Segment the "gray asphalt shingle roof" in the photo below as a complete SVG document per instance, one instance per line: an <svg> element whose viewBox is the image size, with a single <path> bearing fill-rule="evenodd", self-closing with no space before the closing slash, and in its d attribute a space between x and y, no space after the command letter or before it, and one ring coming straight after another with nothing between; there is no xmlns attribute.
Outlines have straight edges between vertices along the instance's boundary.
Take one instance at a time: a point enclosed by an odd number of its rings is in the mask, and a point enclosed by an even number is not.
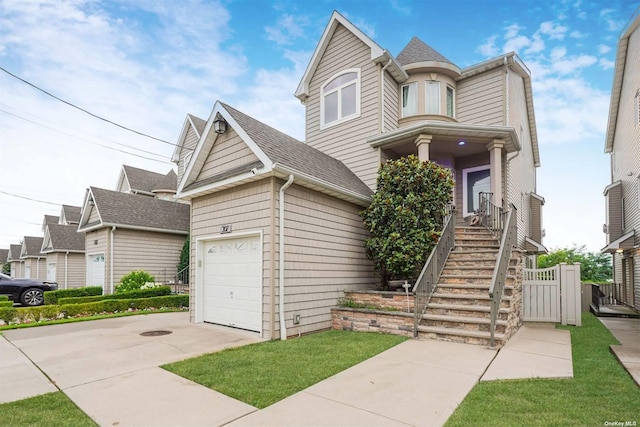
<svg viewBox="0 0 640 427"><path fill-rule="evenodd" d="M48 215L44 215L44 222L46 225L53 224L58 224L59 222L59 218L58 216Z"/></svg>
<svg viewBox="0 0 640 427"><path fill-rule="evenodd" d="M196 129L201 136L204 131L207 123L205 120L191 114L188 114L188 115L192 121L196 128Z"/></svg>
<svg viewBox="0 0 640 427"><path fill-rule="evenodd" d="M396 58L403 66L414 63L431 61L444 62L454 65L454 63L425 43L417 37L414 36L404 49L400 53Z"/></svg>
<svg viewBox="0 0 640 427"><path fill-rule="evenodd" d="M25 236L23 242L23 246L25 250L21 257L37 257L41 256L41 249L43 241L43 237Z"/></svg>
<svg viewBox="0 0 640 427"><path fill-rule="evenodd" d="M0 249L0 265L6 263L9 254L9 250L7 249Z"/></svg>
<svg viewBox="0 0 640 427"><path fill-rule="evenodd" d="M62 209L64 213L65 218L68 223L79 223L81 215L81 207L78 206L62 205Z"/></svg>
<svg viewBox="0 0 640 427"><path fill-rule="evenodd" d="M348 168L340 161L239 111L221 102L221 104L233 118L266 155L274 162L303 173L330 184L369 197L372 193L371 189L365 184Z"/></svg>
<svg viewBox="0 0 640 427"><path fill-rule="evenodd" d="M12 245L10 243L8 258L10 260L19 260L21 251L22 245L18 244Z"/></svg>
<svg viewBox="0 0 640 427"><path fill-rule="evenodd" d="M127 178L131 190L134 190L148 192L152 192L158 182L168 180L167 175L125 165L122 165ZM174 191L177 189L177 177L174 172L175 180L176 182L171 186Z"/></svg>
<svg viewBox="0 0 640 427"><path fill-rule="evenodd" d="M55 251L63 250L76 251L84 251L85 247L85 238L84 233L77 232L77 226L73 225L65 225L53 224L48 226L49 235L50 239L51 249Z"/></svg>
<svg viewBox="0 0 640 427"><path fill-rule="evenodd" d="M188 233L189 229L190 205L181 203L163 200L151 197L108 190L94 187L89 187L103 224L148 228Z"/></svg>
<svg viewBox="0 0 640 427"><path fill-rule="evenodd" d="M154 192L158 191L162 191L177 192L177 175L173 169L164 176L157 181L154 186L152 190Z"/></svg>

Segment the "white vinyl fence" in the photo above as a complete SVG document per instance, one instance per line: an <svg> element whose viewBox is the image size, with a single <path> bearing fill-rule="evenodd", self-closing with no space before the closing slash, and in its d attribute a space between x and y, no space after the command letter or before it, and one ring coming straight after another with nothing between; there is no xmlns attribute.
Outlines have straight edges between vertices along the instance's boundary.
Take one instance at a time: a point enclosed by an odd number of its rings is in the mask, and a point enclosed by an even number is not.
<svg viewBox="0 0 640 427"><path fill-rule="evenodd" d="M523 289L523 320L535 322L550 322L581 326L581 297L580 264L568 264L562 263L553 267L542 269L523 269L524 274Z"/></svg>

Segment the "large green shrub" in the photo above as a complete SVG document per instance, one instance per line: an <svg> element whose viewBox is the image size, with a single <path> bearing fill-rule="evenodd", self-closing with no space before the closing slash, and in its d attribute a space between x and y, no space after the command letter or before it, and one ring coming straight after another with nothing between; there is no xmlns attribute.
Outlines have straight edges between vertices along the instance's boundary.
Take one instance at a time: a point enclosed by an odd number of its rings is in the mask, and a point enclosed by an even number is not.
<svg viewBox="0 0 640 427"><path fill-rule="evenodd" d="M76 297L91 296L102 295L103 289L99 286L92 286L90 287L79 288L73 289L67 289L52 291L48 291L44 292L44 304L58 304L58 299L68 297Z"/></svg>
<svg viewBox="0 0 640 427"><path fill-rule="evenodd" d="M57 301L59 305L70 304L79 304L104 300L109 299L125 299L146 298L169 295L172 289L168 286L153 287L155 288L137 290L115 294L95 296L79 297L61 298Z"/></svg>
<svg viewBox="0 0 640 427"><path fill-rule="evenodd" d="M180 278L184 283L189 283L189 270L186 268L189 266L190 252L190 235L188 235L184 243L180 254L180 258L179 263L177 266L177 272L181 272L182 270L186 269L182 274Z"/></svg>
<svg viewBox="0 0 640 427"><path fill-rule="evenodd" d="M13 306L13 302L12 301L0 300L0 307L11 307Z"/></svg>
<svg viewBox="0 0 640 427"><path fill-rule="evenodd" d="M445 209L452 199L453 180L449 170L431 161L421 162L414 154L404 158L386 161L379 171L377 181L377 190L369 207L361 213L365 225L372 236L365 241L365 247L368 258L373 261L385 288L388 281L394 279L414 281L438 239L443 223Z"/></svg>
<svg viewBox="0 0 640 427"><path fill-rule="evenodd" d="M126 275L121 278L120 284L116 286L115 293L120 293L138 290L147 283L151 283L155 282L155 278L145 271L133 271Z"/></svg>

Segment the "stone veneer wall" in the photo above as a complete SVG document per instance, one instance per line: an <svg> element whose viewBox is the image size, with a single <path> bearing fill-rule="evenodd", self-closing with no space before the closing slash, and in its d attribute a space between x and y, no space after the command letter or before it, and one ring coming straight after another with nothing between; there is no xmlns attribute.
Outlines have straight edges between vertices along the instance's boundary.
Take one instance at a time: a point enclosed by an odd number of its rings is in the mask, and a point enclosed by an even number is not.
<svg viewBox="0 0 640 427"><path fill-rule="evenodd" d="M409 337L413 337L414 323L414 318L412 313L392 312L359 309L343 307L332 308L332 329L365 332L374 332L394 334Z"/></svg>
<svg viewBox="0 0 640 427"><path fill-rule="evenodd" d="M414 306L414 295L410 291L408 301L406 293L402 292L384 291L376 291L362 290L364 291L345 292L345 299L359 304L370 305L386 309L394 309L405 313L409 312L412 313Z"/></svg>
<svg viewBox="0 0 640 427"><path fill-rule="evenodd" d="M507 319L507 325L505 331L505 339L501 342L506 343L509 338L517 331L522 324L523 320L523 302L522 298L523 282L523 266L524 264L523 259L525 255L524 252L518 249L514 249L511 255L511 259L516 261L514 276L515 276L511 298L510 306L511 310Z"/></svg>

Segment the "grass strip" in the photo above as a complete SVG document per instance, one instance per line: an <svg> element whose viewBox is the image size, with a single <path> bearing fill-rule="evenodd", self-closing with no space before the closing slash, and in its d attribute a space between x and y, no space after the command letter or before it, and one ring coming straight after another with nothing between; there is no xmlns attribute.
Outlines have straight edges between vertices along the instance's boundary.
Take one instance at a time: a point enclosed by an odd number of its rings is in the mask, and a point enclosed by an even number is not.
<svg viewBox="0 0 640 427"><path fill-rule="evenodd" d="M164 369L229 396L261 409L270 405L390 348L404 341L404 337L385 334L330 330L284 341L269 341L226 350L163 366Z"/></svg>
<svg viewBox="0 0 640 427"><path fill-rule="evenodd" d="M18 401L0 404L0 427L13 427L17 426L24 427L63 427L72 426L76 427L91 426L98 425L74 404L63 392L54 392Z"/></svg>
<svg viewBox="0 0 640 427"><path fill-rule="evenodd" d="M535 379L482 382L477 384L447 422L446 427L477 425L499 426L602 426L620 422L626 426L640 425L640 389L610 352L609 345L618 343L608 330L596 317L589 313L583 313L581 327L559 327L569 330L571 335L574 379Z"/></svg>

